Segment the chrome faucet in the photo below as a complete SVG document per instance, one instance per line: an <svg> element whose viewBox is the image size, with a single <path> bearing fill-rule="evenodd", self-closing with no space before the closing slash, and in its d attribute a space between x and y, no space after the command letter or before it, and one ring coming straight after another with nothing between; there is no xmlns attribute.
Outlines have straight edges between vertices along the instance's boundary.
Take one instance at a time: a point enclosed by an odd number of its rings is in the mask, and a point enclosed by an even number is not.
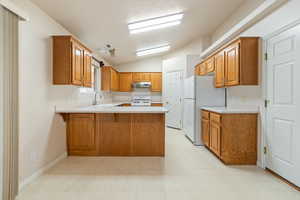
<svg viewBox="0 0 300 200"><path fill-rule="evenodd" d="M97 96L98 98L99 93L95 91L93 102L93 105L98 105Z"/></svg>

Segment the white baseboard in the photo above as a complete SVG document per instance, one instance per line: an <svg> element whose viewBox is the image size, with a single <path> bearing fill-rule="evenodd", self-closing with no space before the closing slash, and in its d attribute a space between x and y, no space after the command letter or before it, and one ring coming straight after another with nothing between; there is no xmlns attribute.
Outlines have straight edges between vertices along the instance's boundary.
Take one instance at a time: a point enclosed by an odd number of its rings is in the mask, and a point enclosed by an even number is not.
<svg viewBox="0 0 300 200"><path fill-rule="evenodd" d="M25 186L29 184L44 173L55 165L59 162L67 157L67 152L65 152L53 161L43 167L37 171L29 177L22 181L19 185L19 191L21 191Z"/></svg>

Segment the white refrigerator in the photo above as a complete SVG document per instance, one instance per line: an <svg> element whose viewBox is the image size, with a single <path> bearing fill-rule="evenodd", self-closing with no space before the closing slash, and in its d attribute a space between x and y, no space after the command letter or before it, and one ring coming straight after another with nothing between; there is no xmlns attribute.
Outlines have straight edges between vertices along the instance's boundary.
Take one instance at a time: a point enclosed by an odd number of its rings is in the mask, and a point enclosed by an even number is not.
<svg viewBox="0 0 300 200"><path fill-rule="evenodd" d="M225 106L225 88L214 88L214 76L193 76L184 80L184 107L183 126L183 130L187 138L195 145L203 145L201 137L201 115L200 111L202 106Z"/></svg>

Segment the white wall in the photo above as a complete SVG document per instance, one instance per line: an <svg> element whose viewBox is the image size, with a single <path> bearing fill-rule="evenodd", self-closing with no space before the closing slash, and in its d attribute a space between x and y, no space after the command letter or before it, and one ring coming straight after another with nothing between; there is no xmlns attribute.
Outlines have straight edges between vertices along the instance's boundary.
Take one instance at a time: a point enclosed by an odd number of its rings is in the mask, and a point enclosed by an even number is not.
<svg viewBox="0 0 300 200"><path fill-rule="evenodd" d="M161 72L162 70L162 57L160 56L155 56L157 57L144 58L146 59L139 60L135 62L132 62L115 66L114 66L117 71L122 72Z"/></svg>
<svg viewBox="0 0 300 200"><path fill-rule="evenodd" d="M163 70L162 70L164 74L168 71L181 70L183 70L185 75L187 71L186 64L186 56L189 55L200 55L203 50L207 47L210 42L210 37L199 37L199 38L190 42L190 43L183 47L179 49L177 49L164 56L163 57Z"/></svg>
<svg viewBox="0 0 300 200"><path fill-rule="evenodd" d="M19 2L21 6L29 15L30 21L20 23L19 35L20 47L19 53L20 73L19 77L20 97L20 140L19 144L20 178L21 183L40 169L66 152L66 129L65 124L60 116L55 114L55 105L91 105L93 98L93 94L81 94L78 87L70 86L54 86L52 83L52 44L51 35L60 34L70 34L70 33L33 4L28 1L20 0Z"/></svg>
<svg viewBox="0 0 300 200"><path fill-rule="evenodd" d="M212 35L212 40L213 42L217 40L231 28L239 22L249 14L262 3L267 0L246 0L248 1L244 1L244 2L229 18L225 20L225 22L218 27L214 32Z"/></svg>

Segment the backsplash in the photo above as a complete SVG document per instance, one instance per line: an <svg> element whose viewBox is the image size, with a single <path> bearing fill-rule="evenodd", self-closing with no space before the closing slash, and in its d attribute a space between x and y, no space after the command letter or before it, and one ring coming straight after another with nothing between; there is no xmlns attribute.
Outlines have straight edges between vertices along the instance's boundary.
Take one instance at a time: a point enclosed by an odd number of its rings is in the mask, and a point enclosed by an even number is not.
<svg viewBox="0 0 300 200"><path fill-rule="evenodd" d="M87 88L83 88L72 86L52 86L51 89L50 93L49 98L51 98L55 97L54 101L56 106L71 106L69 107L78 106L85 106L92 105L94 100L94 95L95 95L92 89ZM100 95L101 99L100 97L99 103L103 104L104 103L111 103L112 101L112 93L110 92L102 92L101 90ZM51 91L54 94L56 95L51 95Z"/></svg>
<svg viewBox="0 0 300 200"><path fill-rule="evenodd" d="M113 92L112 95L112 101L115 102L131 102L132 98L132 96L151 96L152 102L162 102L162 93L158 92L150 92L140 91L136 91L134 92Z"/></svg>
<svg viewBox="0 0 300 200"><path fill-rule="evenodd" d="M261 105L262 103L262 90L261 86L238 86L234 87L231 87L227 89L227 101L229 107L236 107L255 106L257 107Z"/></svg>

